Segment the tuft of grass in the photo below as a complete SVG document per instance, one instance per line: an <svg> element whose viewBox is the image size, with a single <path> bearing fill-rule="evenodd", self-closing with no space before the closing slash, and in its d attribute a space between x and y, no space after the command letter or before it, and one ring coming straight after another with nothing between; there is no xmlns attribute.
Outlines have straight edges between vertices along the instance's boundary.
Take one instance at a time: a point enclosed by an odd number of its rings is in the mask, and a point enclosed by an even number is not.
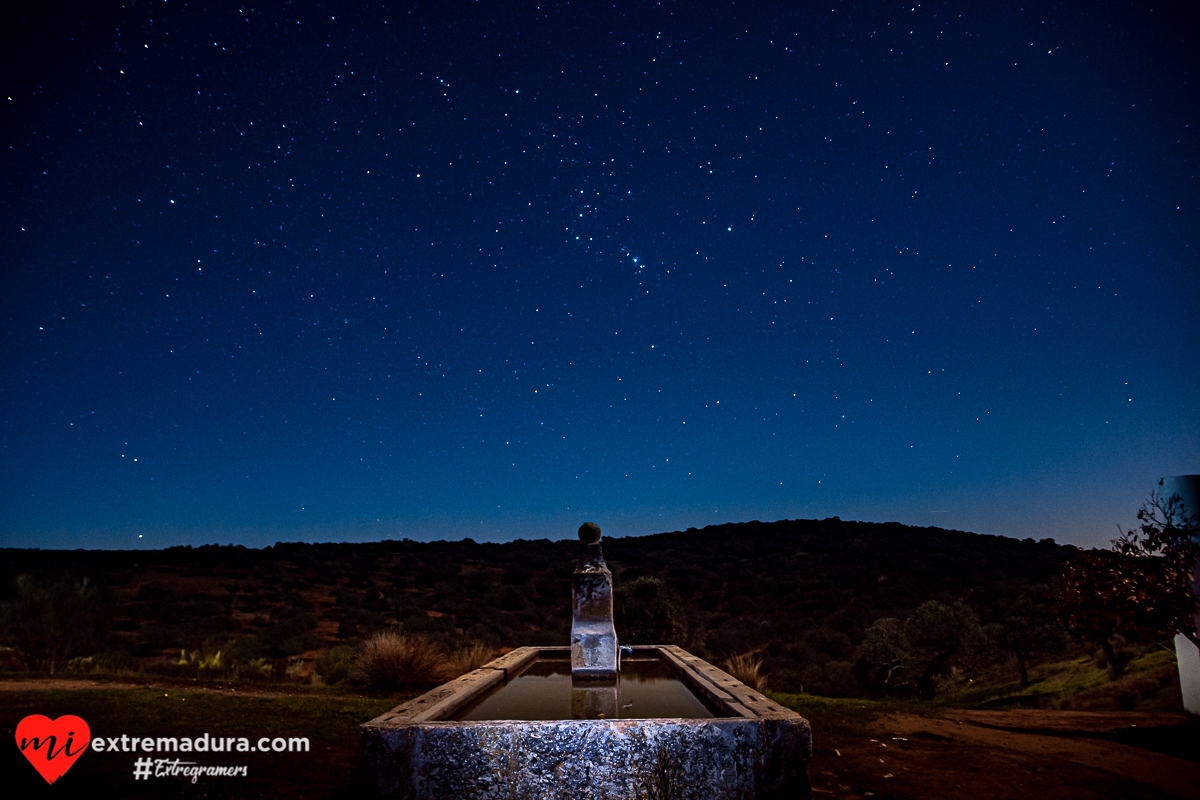
<svg viewBox="0 0 1200 800"><path fill-rule="evenodd" d="M482 643L475 643L464 648L460 648L449 655L446 662L446 680L452 679L472 671L489 662L495 657L495 650Z"/></svg>
<svg viewBox="0 0 1200 800"><path fill-rule="evenodd" d="M420 635L409 635L393 632L382 632L374 635L363 643L353 657L350 673L352 679L368 688L384 690L423 687L437 684L445 680L449 670L448 654L441 646Z"/></svg>
<svg viewBox="0 0 1200 800"><path fill-rule="evenodd" d="M766 689L767 681L766 676L761 674L762 659L757 657L755 651L732 656L724 660L723 665L726 671L735 678L750 687L760 692Z"/></svg>

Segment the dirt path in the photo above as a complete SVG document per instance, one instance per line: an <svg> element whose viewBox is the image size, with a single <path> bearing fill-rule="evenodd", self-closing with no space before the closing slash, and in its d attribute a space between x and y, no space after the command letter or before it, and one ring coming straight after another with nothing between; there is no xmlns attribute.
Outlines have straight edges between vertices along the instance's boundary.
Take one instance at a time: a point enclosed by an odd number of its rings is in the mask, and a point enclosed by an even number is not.
<svg viewBox="0 0 1200 800"><path fill-rule="evenodd" d="M1091 798L1200 798L1200 764L1146 747L1196 753L1197 731L1181 714L1111 714L1080 712L943 710L938 716L881 715L853 735L821 742L819 729L813 732L816 748L810 773L816 798L969 798L973 800L999 800L1050 797Z"/></svg>

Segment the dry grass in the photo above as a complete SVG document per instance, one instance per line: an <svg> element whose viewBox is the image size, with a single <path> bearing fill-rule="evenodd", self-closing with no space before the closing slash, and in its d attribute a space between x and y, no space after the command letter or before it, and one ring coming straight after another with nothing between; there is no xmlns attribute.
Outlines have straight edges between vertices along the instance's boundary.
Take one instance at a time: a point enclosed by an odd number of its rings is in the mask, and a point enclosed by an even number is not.
<svg viewBox="0 0 1200 800"><path fill-rule="evenodd" d="M430 686L441 682L447 678L448 655L441 646L423 637L392 632L382 632L376 634L362 644L354 656L350 670L351 678L367 687L389 690Z"/></svg>
<svg viewBox="0 0 1200 800"><path fill-rule="evenodd" d="M491 648L481 643L474 644L457 650L448 656L446 664L447 670L446 678L451 679L470 672L491 661L494 657L495 651Z"/></svg>
<svg viewBox="0 0 1200 800"><path fill-rule="evenodd" d="M754 651L728 657L723 663L725 670L733 677L757 691L765 691L767 684L766 676L761 674L762 661Z"/></svg>
<svg viewBox="0 0 1200 800"><path fill-rule="evenodd" d="M350 667L350 678L365 687L388 690L425 688L456 678L473 670L492 660L495 651L485 645L478 643L452 651L420 635L412 635L390 631L376 634L362 644L353 656Z"/></svg>

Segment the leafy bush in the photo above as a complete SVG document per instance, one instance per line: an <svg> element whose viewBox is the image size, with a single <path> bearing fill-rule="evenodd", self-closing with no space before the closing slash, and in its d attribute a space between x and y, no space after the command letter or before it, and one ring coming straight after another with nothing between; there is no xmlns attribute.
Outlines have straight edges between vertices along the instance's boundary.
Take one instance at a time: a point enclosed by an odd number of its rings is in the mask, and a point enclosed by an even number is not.
<svg viewBox="0 0 1200 800"><path fill-rule="evenodd" d="M266 647L254 637L241 637L223 642L222 649L231 664L245 664L258 659L265 658L268 654Z"/></svg>

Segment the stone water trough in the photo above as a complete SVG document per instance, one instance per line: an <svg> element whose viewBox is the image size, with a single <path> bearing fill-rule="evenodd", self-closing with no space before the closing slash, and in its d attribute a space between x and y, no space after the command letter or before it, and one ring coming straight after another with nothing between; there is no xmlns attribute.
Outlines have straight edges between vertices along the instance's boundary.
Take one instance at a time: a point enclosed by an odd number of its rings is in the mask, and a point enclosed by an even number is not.
<svg viewBox="0 0 1200 800"><path fill-rule="evenodd" d="M811 738L809 722L712 665L673 645L619 646L612 623L611 576L600 553L599 528L589 522L580 529L581 553L573 584L573 627L570 647L522 647L360 726L360 763L382 796L410 800L445 798L648 798L702 800L761 798L807 798Z"/></svg>

